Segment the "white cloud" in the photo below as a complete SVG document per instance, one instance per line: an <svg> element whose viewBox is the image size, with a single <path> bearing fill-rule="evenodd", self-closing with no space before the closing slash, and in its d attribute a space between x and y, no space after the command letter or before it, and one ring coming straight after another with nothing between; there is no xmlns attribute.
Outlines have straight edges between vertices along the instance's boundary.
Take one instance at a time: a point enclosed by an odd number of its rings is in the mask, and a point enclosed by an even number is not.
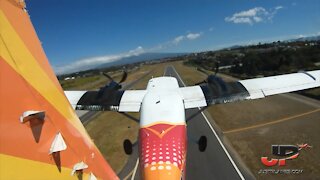
<svg viewBox="0 0 320 180"><path fill-rule="evenodd" d="M171 42L176 45L182 41L182 39L183 41L185 37L182 35L179 36L175 38L173 38L175 39Z"/></svg>
<svg viewBox="0 0 320 180"><path fill-rule="evenodd" d="M257 22L261 22L262 20L262 18L260 17L253 17L254 21Z"/></svg>
<svg viewBox="0 0 320 180"><path fill-rule="evenodd" d="M105 63L109 63L114 62L123 58L134 56L137 56L145 52L145 50L140 46L139 46L135 49L131 50L127 52L122 53L113 55L109 55L92 57L81 59L72 63L62 66L55 66L54 69L56 73L57 74L70 73L82 70L85 70L93 68Z"/></svg>
<svg viewBox="0 0 320 180"><path fill-rule="evenodd" d="M279 10L285 8L282 6L276 6L275 8L271 9L269 14L271 15L268 16L268 20L272 21L273 17L276 15Z"/></svg>
<svg viewBox="0 0 320 180"><path fill-rule="evenodd" d="M283 6L276 6L274 9L276 10L283 9Z"/></svg>
<svg viewBox="0 0 320 180"><path fill-rule="evenodd" d="M299 34L291 35L290 38L287 39L294 38L303 38L307 37L320 36L320 30L319 32L311 33L303 34Z"/></svg>
<svg viewBox="0 0 320 180"><path fill-rule="evenodd" d="M250 18L246 17L243 17L239 18L235 18L232 20L230 20L237 24L240 23L245 23L252 24L252 20Z"/></svg>
<svg viewBox="0 0 320 180"><path fill-rule="evenodd" d="M186 35L186 38L190 40L193 40L198 38L202 35L199 33L190 33Z"/></svg>
<svg viewBox="0 0 320 180"><path fill-rule="evenodd" d="M176 37L172 40L159 46L163 47L161 48L168 47L173 45L177 45L184 40L194 40L200 37L201 35L201 33L189 33L185 35L180 35Z"/></svg>
<svg viewBox="0 0 320 180"><path fill-rule="evenodd" d="M237 17L253 17L261 14L265 14L266 12L266 10L262 7L257 7L250 9L246 11L238 12L240 13L236 13L232 16Z"/></svg>
<svg viewBox="0 0 320 180"><path fill-rule="evenodd" d="M72 63L64 65L59 66L55 66L53 67L57 75L58 74L71 73L73 72L95 68L101 64L114 62L128 57L137 56L144 53L157 51L175 46L185 40L193 40L198 38L202 35L201 31L200 33L189 33L185 35L181 35L176 37L172 40L158 45L150 48L144 49L143 47L139 46L135 49L123 53L111 55L99 56L92 57L80 59Z"/></svg>
<svg viewBox="0 0 320 180"><path fill-rule="evenodd" d="M278 11L279 10L283 8L283 6L277 6L273 8L269 10L269 11L262 7L257 7L247 10L235 13L231 16L230 17L226 17L225 20L227 22L231 22L237 24L248 24L252 25L255 23L257 23L265 21L266 19L268 20L272 20L272 19Z"/></svg>

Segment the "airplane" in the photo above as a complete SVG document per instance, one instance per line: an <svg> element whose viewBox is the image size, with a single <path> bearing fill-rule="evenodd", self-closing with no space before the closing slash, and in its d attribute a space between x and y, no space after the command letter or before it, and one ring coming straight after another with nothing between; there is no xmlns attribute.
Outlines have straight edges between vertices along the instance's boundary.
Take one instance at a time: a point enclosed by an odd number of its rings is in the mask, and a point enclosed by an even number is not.
<svg viewBox="0 0 320 180"><path fill-rule="evenodd" d="M145 90L121 90L121 84L127 76L126 72L119 83L108 77L111 81L110 83L96 91L65 91L67 97L70 101L71 105L77 110L106 111L115 111L123 113L132 112L140 112L139 147L139 157L142 179L184 179L185 175L187 142L187 124L185 114L185 109L196 108L204 108L210 105L229 103L240 101L257 99L272 95L296 91L320 86L320 70L311 71L243 80L236 82L225 82L219 77L215 75L209 75L207 79L193 86L180 87L176 78L163 76L150 79ZM202 152L206 150L207 140L205 136L201 136L198 141L199 149ZM132 143L128 140L124 140L124 148L127 154L132 154Z"/></svg>
<svg viewBox="0 0 320 180"><path fill-rule="evenodd" d="M236 82L225 82L215 74L209 75L207 79L193 86L179 87L177 79L173 77L158 77L150 79L145 90L122 90L122 82L126 80L127 74L123 73L123 77L118 83L106 74L105 75L110 79L110 83L96 91L63 91L47 59L22 1L0 0L0 7L1 40L0 53L0 100L0 124L0 179L71 179L84 178L92 180L97 179L119 179L94 144L85 130L74 110L113 111L122 113L133 112L140 112L140 127L138 139L141 173L143 179L185 179L186 171L187 139L187 122L184 110L192 108L200 108L199 112L211 105L263 98L267 96L318 87L320 86L320 70L301 72L290 74L244 80ZM205 151L207 142L206 136L201 136L198 142L200 151ZM123 142L126 154L131 154L133 145L128 139Z"/></svg>

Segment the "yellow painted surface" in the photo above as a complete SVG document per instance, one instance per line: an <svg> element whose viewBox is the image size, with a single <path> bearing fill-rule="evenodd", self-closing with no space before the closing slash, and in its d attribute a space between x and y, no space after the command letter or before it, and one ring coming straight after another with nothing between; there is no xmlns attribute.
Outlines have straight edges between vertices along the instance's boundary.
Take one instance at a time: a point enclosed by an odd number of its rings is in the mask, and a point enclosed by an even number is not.
<svg viewBox="0 0 320 180"><path fill-rule="evenodd" d="M173 123L166 121L156 121L158 122L151 123L145 126L141 126L140 128L148 128L155 125L160 124L175 125L186 125L186 123L185 122L179 123Z"/></svg>
<svg viewBox="0 0 320 180"><path fill-rule="evenodd" d="M89 139L87 133L81 124L63 93L56 86L51 80L46 73L40 66L18 35L7 19L1 9L0 11L0 19L1 29L0 33L1 37L0 42L0 56L19 74L32 86L54 107L68 120L77 128L82 135Z"/></svg>
<svg viewBox="0 0 320 180"><path fill-rule="evenodd" d="M22 179L25 180L31 180L44 179L48 180L52 179L55 180L60 179L58 180L67 179L73 179L77 180L78 178L76 174L72 175L71 176L72 169L61 167L61 172L59 172L57 166L50 164L42 163L38 161L34 161L20 158L12 156L1 154L0 155L0 179L7 180L11 179L18 180ZM89 179L89 175L84 173L83 174L83 179Z"/></svg>

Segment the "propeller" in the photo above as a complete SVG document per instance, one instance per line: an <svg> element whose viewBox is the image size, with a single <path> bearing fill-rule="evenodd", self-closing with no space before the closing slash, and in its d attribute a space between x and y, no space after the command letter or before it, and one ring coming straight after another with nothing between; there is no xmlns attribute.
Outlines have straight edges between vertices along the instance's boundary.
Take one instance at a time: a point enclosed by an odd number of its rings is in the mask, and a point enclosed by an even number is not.
<svg viewBox="0 0 320 180"><path fill-rule="evenodd" d="M215 74L213 75L216 75L218 73L220 64L220 61L215 61Z"/></svg>
<svg viewBox="0 0 320 180"><path fill-rule="evenodd" d="M127 72L125 71L124 70L123 75L120 81L118 82L120 83L124 82L127 78Z"/></svg>
<svg viewBox="0 0 320 180"><path fill-rule="evenodd" d="M103 72L103 75L109 79L110 81L114 81L112 77L107 74L108 73Z"/></svg>
<svg viewBox="0 0 320 180"><path fill-rule="evenodd" d="M123 83L127 78L127 73L128 72L124 71L121 79L119 82L116 82L111 76L106 73L103 72L103 75L109 79L110 81L108 84L103 87L101 87L98 93L98 94L97 98L101 98L105 93L111 94L110 95L115 92L121 89L122 87L121 83Z"/></svg>
<svg viewBox="0 0 320 180"><path fill-rule="evenodd" d="M215 81L217 80L215 79L221 79L216 76L219 70L220 63L219 61L215 61L215 73L212 75L210 75L207 77L208 78L204 80L195 84L196 85L200 85L205 83L209 83Z"/></svg>
<svg viewBox="0 0 320 180"><path fill-rule="evenodd" d="M128 72L124 71L121 79L118 83L119 84L123 82L127 79L127 73ZM108 74L103 72L104 77L105 75L112 83L112 81L115 82L112 77L108 75Z"/></svg>
<svg viewBox="0 0 320 180"><path fill-rule="evenodd" d="M215 61L215 73L210 75L204 80L195 84L196 85L200 85L207 84L204 86L210 90L212 95L218 97L218 96L222 96L228 93L229 89L226 82L220 77L217 76L218 70L219 72L219 67L220 63L219 61Z"/></svg>

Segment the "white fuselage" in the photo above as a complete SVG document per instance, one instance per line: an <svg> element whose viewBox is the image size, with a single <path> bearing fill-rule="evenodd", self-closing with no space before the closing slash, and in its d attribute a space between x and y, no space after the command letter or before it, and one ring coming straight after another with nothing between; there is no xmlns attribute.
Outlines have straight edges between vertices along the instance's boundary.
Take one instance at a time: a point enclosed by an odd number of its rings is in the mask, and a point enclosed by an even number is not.
<svg viewBox="0 0 320 180"><path fill-rule="evenodd" d="M142 102L141 109L140 126L142 127L147 126L154 123L160 122L164 122L177 124L181 124L185 123L185 111L183 102L183 98L179 92L179 87L178 83L176 79L172 77L161 77L157 78L154 78L149 81L147 88L147 92Z"/></svg>
<svg viewBox="0 0 320 180"><path fill-rule="evenodd" d="M155 180L166 179L164 180L172 179L179 180L185 178L185 165L187 144L184 102L176 79L171 77L158 77L150 80L146 90L147 91L142 101L141 110L139 137L140 166L142 179L150 179Z"/></svg>

